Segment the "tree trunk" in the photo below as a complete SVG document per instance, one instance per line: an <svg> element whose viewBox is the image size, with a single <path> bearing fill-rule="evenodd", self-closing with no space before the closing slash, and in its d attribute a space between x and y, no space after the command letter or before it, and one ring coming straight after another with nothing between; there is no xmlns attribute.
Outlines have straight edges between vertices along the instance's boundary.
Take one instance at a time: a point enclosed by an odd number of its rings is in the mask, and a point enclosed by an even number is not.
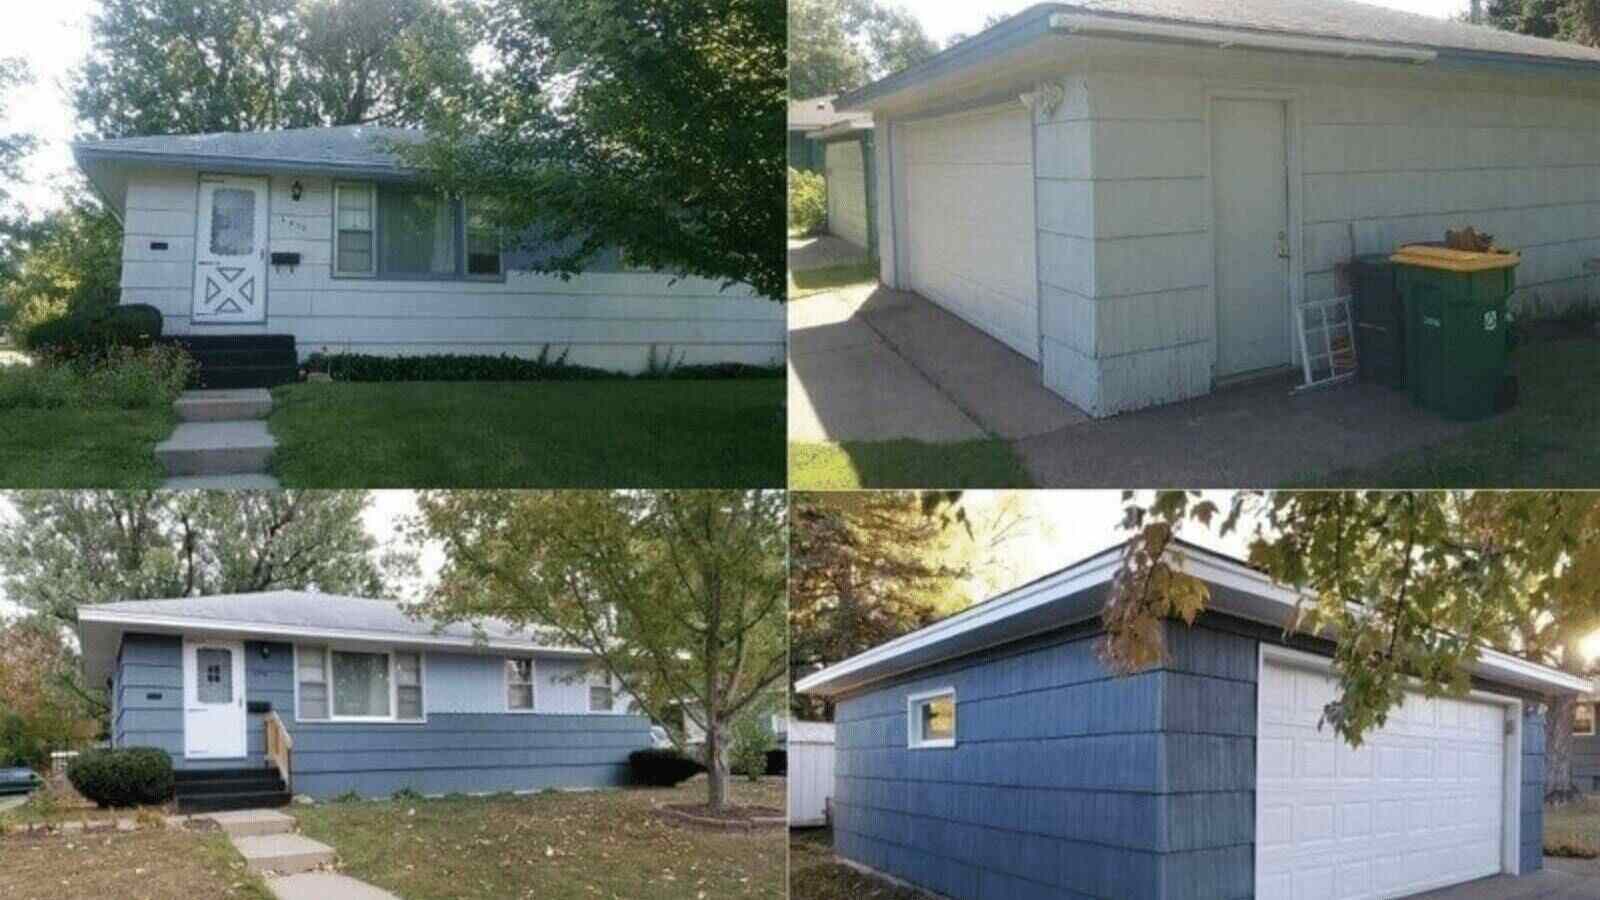
<svg viewBox="0 0 1600 900"><path fill-rule="evenodd" d="M1545 724L1546 745L1545 764L1545 803L1559 805L1581 798L1582 794L1574 782L1571 765L1573 744L1573 712L1578 698L1570 695L1563 695L1553 699Z"/></svg>
<svg viewBox="0 0 1600 900"><path fill-rule="evenodd" d="M708 807L714 810L722 810L727 804L727 784L729 776L729 767L725 726L719 717L708 716L708 725L706 735L705 762L708 776Z"/></svg>

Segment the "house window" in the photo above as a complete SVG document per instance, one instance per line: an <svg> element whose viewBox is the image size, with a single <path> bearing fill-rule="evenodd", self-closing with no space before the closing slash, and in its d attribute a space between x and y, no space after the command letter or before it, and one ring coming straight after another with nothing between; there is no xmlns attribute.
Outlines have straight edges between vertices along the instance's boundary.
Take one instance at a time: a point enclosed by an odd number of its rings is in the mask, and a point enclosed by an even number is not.
<svg viewBox="0 0 1600 900"><path fill-rule="evenodd" d="M499 279L503 274L500 235L486 216L469 211L469 204L420 187L405 185L348 183L336 185L334 202L336 218L334 275L342 277L372 277L395 280Z"/></svg>
<svg viewBox="0 0 1600 900"><path fill-rule="evenodd" d="M1574 706L1574 718L1573 735L1578 736L1593 736L1595 732L1595 711L1594 704L1581 702Z"/></svg>
<svg viewBox="0 0 1600 900"><path fill-rule="evenodd" d="M335 186L336 223L336 273L343 275L369 276L375 273L374 231L374 188L370 185L340 185Z"/></svg>
<svg viewBox="0 0 1600 900"><path fill-rule="evenodd" d="M955 746L957 719L956 696L953 687L939 690L917 694L908 697L908 746L913 749L951 747Z"/></svg>
<svg viewBox="0 0 1600 900"><path fill-rule="evenodd" d="M534 664L531 658L512 658L506 660L505 671L507 694L507 709L514 711L533 711L535 703L534 678Z"/></svg>
<svg viewBox="0 0 1600 900"><path fill-rule="evenodd" d="M596 673L592 678L589 690L589 712L612 712L614 708L614 693L609 674L603 673Z"/></svg>
<svg viewBox="0 0 1600 900"><path fill-rule="evenodd" d="M423 695L421 654L413 651L367 652L302 646L296 649L297 693L297 718L303 720L420 721L425 718Z"/></svg>

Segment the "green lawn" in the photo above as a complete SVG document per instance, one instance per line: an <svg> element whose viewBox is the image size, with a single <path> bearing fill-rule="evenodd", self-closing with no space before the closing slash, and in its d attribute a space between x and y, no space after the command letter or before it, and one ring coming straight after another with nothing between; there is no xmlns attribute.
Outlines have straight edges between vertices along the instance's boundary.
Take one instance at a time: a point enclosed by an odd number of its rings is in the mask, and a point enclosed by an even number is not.
<svg viewBox="0 0 1600 900"><path fill-rule="evenodd" d="M153 456L154 446L172 433L177 418L170 408L125 410L108 407L64 408L50 409L17 408L0 412L0 485L10 488L78 488L83 487L150 488L160 486L165 473Z"/></svg>
<svg viewBox="0 0 1600 900"><path fill-rule="evenodd" d="M778 487L784 485L784 381L780 377L738 380L626 380L511 383L308 383L275 388L276 408L268 423L279 444L270 466L287 487Z"/></svg>
<svg viewBox="0 0 1600 900"><path fill-rule="evenodd" d="M853 285L872 282L878 278L879 268L877 261L870 261L832 266L789 273L788 297L791 301Z"/></svg>
<svg viewBox="0 0 1600 900"><path fill-rule="evenodd" d="M1345 470L1314 479L1316 485L1333 486L1450 488L1595 487L1600 469L1600 341L1585 338L1528 342L1517 353L1517 369L1520 379L1520 404L1515 410L1460 437L1432 448L1401 454L1374 466Z"/></svg>
<svg viewBox="0 0 1600 900"><path fill-rule="evenodd" d="M655 900L695 900L786 897L786 836L782 828L749 833L702 830L664 822L650 813L653 804L704 801L704 780L701 776L675 789L634 789L427 800L332 803L290 808L305 835L337 849L341 871L412 900L537 897L541 900L593 900L597 898L651 898ZM733 802L783 807L784 780L766 779L756 786L737 778L729 784Z"/></svg>
<svg viewBox="0 0 1600 900"><path fill-rule="evenodd" d="M944 444L935 444L909 440L823 444L790 443L789 447L790 487L797 490L844 490L870 488L1025 488L1033 486L1023 465L1005 441L994 439Z"/></svg>

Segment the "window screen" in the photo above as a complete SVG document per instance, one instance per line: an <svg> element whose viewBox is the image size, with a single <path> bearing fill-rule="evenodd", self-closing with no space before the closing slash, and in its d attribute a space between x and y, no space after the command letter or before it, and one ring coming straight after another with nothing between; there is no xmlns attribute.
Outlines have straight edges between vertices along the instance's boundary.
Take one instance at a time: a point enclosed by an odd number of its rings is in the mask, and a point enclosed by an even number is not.
<svg viewBox="0 0 1600 900"><path fill-rule="evenodd" d="M390 692L388 662L386 654L333 651L332 656L334 711L335 716L386 717L390 714Z"/></svg>
<svg viewBox="0 0 1600 900"><path fill-rule="evenodd" d="M467 274L475 276L494 276L501 274L501 243L498 229L481 210L478 201L466 205L466 256Z"/></svg>
<svg viewBox="0 0 1600 900"><path fill-rule="evenodd" d="M591 711L604 712L612 711L614 702L613 689L609 686L596 685L589 688L589 705Z"/></svg>
<svg viewBox="0 0 1600 900"><path fill-rule="evenodd" d="M1589 736L1595 734L1595 718L1594 705L1590 703L1577 703L1574 708L1574 727L1572 732L1576 735Z"/></svg>
<svg viewBox="0 0 1600 900"><path fill-rule="evenodd" d="M300 647L297 653L297 663L299 687L299 706L298 717L302 719L327 719L329 715L328 694L326 672L326 654L323 648Z"/></svg>
<svg viewBox="0 0 1600 900"><path fill-rule="evenodd" d="M534 708L533 663L531 659L506 659L507 705L510 710L530 710Z"/></svg>
<svg viewBox="0 0 1600 900"><path fill-rule="evenodd" d="M369 185L339 185L336 189L336 213L337 271L342 274L371 274L374 270L374 241L373 188Z"/></svg>
<svg viewBox="0 0 1600 900"><path fill-rule="evenodd" d="M232 256L248 255L255 249L254 232L256 195L254 191L234 188L217 188L212 195L210 233L210 252L215 255Z"/></svg>
<svg viewBox="0 0 1600 900"><path fill-rule="evenodd" d="M233 702L232 665L232 651L221 648L201 648L196 651L197 665L199 678L197 694L199 702L210 704L224 704Z"/></svg>
<svg viewBox="0 0 1600 900"><path fill-rule="evenodd" d="M380 271L384 274L411 275L452 275L457 272L456 229L453 204L436 194L421 190L385 187L379 194L379 215Z"/></svg>
<svg viewBox="0 0 1600 900"><path fill-rule="evenodd" d="M396 653L394 657L397 698L397 717L403 719L419 719L423 718L421 668L419 655L415 653Z"/></svg>

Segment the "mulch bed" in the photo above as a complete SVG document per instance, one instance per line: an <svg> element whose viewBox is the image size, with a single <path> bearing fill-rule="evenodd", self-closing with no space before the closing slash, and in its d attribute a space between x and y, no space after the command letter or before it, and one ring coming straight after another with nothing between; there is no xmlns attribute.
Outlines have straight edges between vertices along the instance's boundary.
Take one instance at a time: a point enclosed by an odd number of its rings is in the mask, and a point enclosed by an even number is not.
<svg viewBox="0 0 1600 900"><path fill-rule="evenodd" d="M784 811L771 807L730 805L716 811L705 804L662 804L655 807L655 814L669 821L710 830L748 831L781 828L787 825Z"/></svg>

